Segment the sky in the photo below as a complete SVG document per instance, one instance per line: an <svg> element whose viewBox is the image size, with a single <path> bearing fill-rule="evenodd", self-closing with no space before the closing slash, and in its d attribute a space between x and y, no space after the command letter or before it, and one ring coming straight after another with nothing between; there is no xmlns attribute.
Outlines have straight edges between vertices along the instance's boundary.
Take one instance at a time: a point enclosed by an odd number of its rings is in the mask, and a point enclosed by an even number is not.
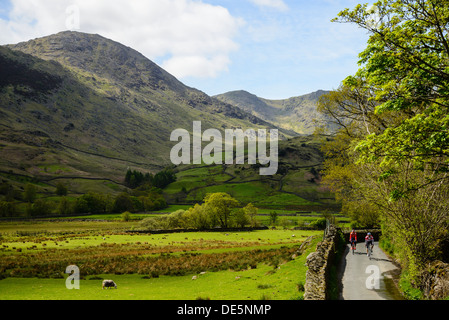
<svg viewBox="0 0 449 320"><path fill-rule="evenodd" d="M346 77L355 73L358 68L358 54L365 48L368 37L365 31L354 25L331 22L344 8L353 8L359 3L368 2L361 0L126 0L0 0L0 44L10 44L45 36L67 30L98 34L133 48L175 76L186 85L196 88L212 96L234 90L245 90L265 99L284 99L320 90L335 90Z"/></svg>

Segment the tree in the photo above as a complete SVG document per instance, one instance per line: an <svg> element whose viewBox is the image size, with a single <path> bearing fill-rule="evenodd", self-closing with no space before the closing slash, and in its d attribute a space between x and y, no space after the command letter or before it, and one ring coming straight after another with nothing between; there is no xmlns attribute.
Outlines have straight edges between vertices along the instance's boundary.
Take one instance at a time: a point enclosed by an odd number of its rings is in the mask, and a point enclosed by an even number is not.
<svg viewBox="0 0 449 320"><path fill-rule="evenodd" d="M47 200L43 199L37 199L33 204L29 203L28 202L27 213L28 215L33 217L50 215L52 212L52 206Z"/></svg>
<svg viewBox="0 0 449 320"><path fill-rule="evenodd" d="M186 214L186 218L192 228L199 230L203 230L210 229L215 226L214 225L213 220L210 214L206 209L207 208L203 205L195 204L194 207L189 208L189 209Z"/></svg>
<svg viewBox="0 0 449 320"><path fill-rule="evenodd" d="M270 215L270 223L271 225L275 225L277 223L278 219L278 213L275 211L271 211L269 215Z"/></svg>
<svg viewBox="0 0 449 320"><path fill-rule="evenodd" d="M153 179L153 186L157 187L158 188L163 189L171 183L175 181L176 181L176 176L172 170L166 169L162 171L157 173L156 173Z"/></svg>
<svg viewBox="0 0 449 320"><path fill-rule="evenodd" d="M344 83L352 88L361 77L373 91L372 100L378 104L375 110L376 114L387 112L406 114L401 122L387 128L379 134L372 133L359 142L358 149L363 160L370 161L381 158L383 165L395 161L410 160L418 169L445 172L449 170L449 51L448 28L449 2L445 0L383 0L378 2L369 10L366 5L359 5L352 11L348 9L341 12L335 21L354 23L367 30L370 34L367 48L360 54L360 68L355 76L348 77ZM435 177L437 182L440 177Z"/></svg>
<svg viewBox="0 0 449 320"><path fill-rule="evenodd" d="M4 200L8 202L14 202L15 197L16 198L20 198L18 192L17 194L17 190L14 189L13 185L12 185L8 183L4 182L0 184L0 194L6 195L5 196Z"/></svg>
<svg viewBox="0 0 449 320"><path fill-rule="evenodd" d="M201 230L211 229L220 226L225 228L231 226L231 223L240 227L244 227L248 224L255 226L257 223L254 216L257 214L257 208L250 204L245 207L232 211L238 205L238 201L232 198L229 194L223 193L216 193L214 194L208 194L205 198L203 204L196 204L187 210L178 210L168 215L164 215L143 219L141 226L150 230L159 229L166 229L189 228Z"/></svg>
<svg viewBox="0 0 449 320"><path fill-rule="evenodd" d="M24 191L24 195L23 197L25 201L31 203L35 201L37 193L37 189L35 185L29 183L25 185Z"/></svg>
<svg viewBox="0 0 449 320"><path fill-rule="evenodd" d="M65 196L63 196L60 200L57 211L60 215L67 215L73 212L72 206Z"/></svg>
<svg viewBox="0 0 449 320"><path fill-rule="evenodd" d="M249 217L246 212L243 208L241 208L235 211L233 218L234 222L237 227L241 227L242 228L246 226L250 221Z"/></svg>
<svg viewBox="0 0 449 320"><path fill-rule="evenodd" d="M88 192L88 193L83 195L78 198L75 206L77 213L105 213L107 208L106 197L102 194L92 192Z"/></svg>
<svg viewBox="0 0 449 320"><path fill-rule="evenodd" d="M369 9L367 5L358 5L355 9L342 11L334 21L354 23L368 31L370 35L367 47L360 55L360 67L356 74L345 79L341 88L321 100L321 110L334 118L340 127L332 142L326 145L327 155L324 180L344 203L343 208L349 208L354 214L362 209L372 214L395 243L400 243L398 252L417 286L420 282L419 275L426 262L438 256L440 240L448 236L449 205L448 201L449 163L449 44L448 34L449 14L449 0L381 0ZM363 217L366 222L369 215L364 213Z"/></svg>
<svg viewBox="0 0 449 320"><path fill-rule="evenodd" d="M248 222L250 223L251 227L256 227L258 224L258 220L257 222L256 217L258 213L258 208L253 205L252 203L248 203L243 209L245 213L249 220Z"/></svg>
<svg viewBox="0 0 449 320"><path fill-rule="evenodd" d="M142 172L135 170L128 169L125 176L125 185L132 189L133 189L137 188L146 184L151 185L153 180L153 178L152 174L148 173L143 174Z"/></svg>
<svg viewBox="0 0 449 320"><path fill-rule="evenodd" d="M68 192L68 188L61 182L58 182L56 185L56 191L55 191L58 196L66 196Z"/></svg>
<svg viewBox="0 0 449 320"><path fill-rule="evenodd" d="M440 258L440 250L442 242L448 235L449 209L449 187L442 178L439 182L427 184L425 183L433 178L428 176L435 173L428 171L422 172L414 170L412 162L396 164L390 167L389 173L385 173L377 166L370 165L372 171L377 170L377 174L364 175L362 171L360 177L365 180L365 193L381 210L381 220L385 233L400 249L397 253L400 257L403 264L409 271L411 278L416 285L420 285L419 276L428 261ZM423 187L415 188L418 185L426 185ZM374 178L381 175L380 179ZM391 173L397 170L396 174ZM403 196L404 192L408 196Z"/></svg>
<svg viewBox="0 0 449 320"><path fill-rule="evenodd" d="M77 213L89 213L90 211L90 209L88 203L86 199L82 197L81 197L77 199L74 206L74 211Z"/></svg>
<svg viewBox="0 0 449 320"><path fill-rule="evenodd" d="M184 210L177 210L168 215L168 220L169 228L171 229L184 228L188 228L188 222L186 218L186 211Z"/></svg>
<svg viewBox="0 0 449 320"><path fill-rule="evenodd" d="M131 213L134 209L133 201L132 201L131 197L128 193L124 192L116 196L115 200L114 201L113 211L118 213L127 211L131 211Z"/></svg>
<svg viewBox="0 0 449 320"><path fill-rule="evenodd" d="M221 192L215 193L207 194L204 200L204 204L206 209L212 216L212 218L217 220L222 228L226 228L229 227L230 218L232 209L238 206L239 202L226 193Z"/></svg>
<svg viewBox="0 0 449 320"><path fill-rule="evenodd" d="M2 201L0 201L0 217L11 217L15 215L17 210L16 211L16 206L14 202Z"/></svg>

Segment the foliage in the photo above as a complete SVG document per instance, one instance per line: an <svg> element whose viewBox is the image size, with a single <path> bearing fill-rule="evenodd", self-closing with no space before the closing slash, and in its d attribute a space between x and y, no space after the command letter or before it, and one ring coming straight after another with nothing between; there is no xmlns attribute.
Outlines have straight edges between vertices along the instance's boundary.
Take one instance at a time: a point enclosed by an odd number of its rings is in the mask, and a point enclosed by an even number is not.
<svg viewBox="0 0 449 320"><path fill-rule="evenodd" d="M103 213L107 212L107 205L105 196L102 194L91 192L83 195L78 198L75 207L75 211L78 213Z"/></svg>
<svg viewBox="0 0 449 320"><path fill-rule="evenodd" d="M269 216L270 216L270 220L269 221L271 225L275 225L277 223L278 219L278 213L275 211L270 211Z"/></svg>
<svg viewBox="0 0 449 320"><path fill-rule="evenodd" d="M57 211L59 215L67 215L73 213L73 208L65 196L60 199L60 200Z"/></svg>
<svg viewBox="0 0 449 320"><path fill-rule="evenodd" d="M399 286L401 290L401 291L408 300L419 300L423 299L423 292L417 288L416 287L411 279L410 275L408 271L404 271L401 275L399 282Z"/></svg>
<svg viewBox="0 0 449 320"><path fill-rule="evenodd" d="M133 189L138 187L144 184L151 184L151 183L153 179L153 175L149 173L147 173L143 174L142 172L135 170L128 169L125 176L125 184L129 187Z"/></svg>
<svg viewBox="0 0 449 320"><path fill-rule="evenodd" d="M371 7L359 4L354 10L344 9L334 21L355 23L369 32L370 36L367 47L360 55L360 68L355 75L348 77L339 89L320 99L320 111L332 117L340 128L332 141L325 144L326 160L324 181L343 203L343 210L350 214L357 224L369 226L381 223L384 233L388 233L391 245L397 250L403 264L408 269L410 282L413 286L420 286L419 274L426 262L439 257L441 240L448 235L449 207L448 195L449 169L449 43L447 37L447 28L449 21L449 6L447 1L424 0L409 1L399 0L380 0Z"/></svg>
<svg viewBox="0 0 449 320"><path fill-rule="evenodd" d="M114 201L113 210L113 212L117 212L132 211L134 210L134 203L131 196L127 193L123 192L116 196L116 197Z"/></svg>
<svg viewBox="0 0 449 320"><path fill-rule="evenodd" d="M146 229L151 230L176 229L189 229L204 230L219 227L226 228L231 227L258 226L255 216L258 210L251 203L244 207L233 210L238 204L236 200L226 193L216 193L214 194L208 194L205 198L203 204L196 204L187 210L177 210L170 214L157 217L146 218L141 221L141 226Z"/></svg>
<svg viewBox="0 0 449 320"><path fill-rule="evenodd" d="M327 221L325 217L318 219L312 222L310 225L313 229L323 230L327 227L326 226Z"/></svg>
<svg viewBox="0 0 449 320"><path fill-rule="evenodd" d="M14 202L4 201L0 201L0 217L10 217L14 216L16 211L16 207Z"/></svg>
<svg viewBox="0 0 449 320"><path fill-rule="evenodd" d="M130 212L128 211L126 211L122 213L121 216L122 221L126 222L131 220L132 218L132 216Z"/></svg>
<svg viewBox="0 0 449 320"><path fill-rule="evenodd" d="M258 222L256 219L256 217L258 213L258 208L253 205L252 203L248 203L243 209L243 215L251 226L253 227L257 227L258 226ZM246 225L248 223L244 223L242 226Z"/></svg>
<svg viewBox="0 0 449 320"><path fill-rule="evenodd" d="M367 48L360 55L361 67L356 75L348 78L345 82L351 88L360 79L365 79L368 86L374 90L371 99L378 104L375 111L378 115L385 112L402 113L407 116L395 125L389 126L380 134L372 133L360 142L358 148L361 153L362 159L366 161L381 158L383 165L391 162L409 160L418 165L430 163L433 171L448 171L449 143L449 42L447 35L449 8L447 1L425 0L409 1L383 0L377 2L374 8L375 14L365 6L359 5L352 11L346 10L340 13L338 21L355 23L371 33Z"/></svg>
<svg viewBox="0 0 449 320"><path fill-rule="evenodd" d="M176 180L176 176L174 172L169 169L165 169L159 172L154 175L150 173L143 173L139 171L135 170L128 169L125 176L125 183L129 188L134 189L143 186L152 186L160 189L164 189L168 185Z"/></svg>
<svg viewBox="0 0 449 320"><path fill-rule="evenodd" d="M250 223L249 214L248 216L243 208L239 208L241 209L236 210L233 217L235 225L238 227L244 227Z"/></svg>
<svg viewBox="0 0 449 320"><path fill-rule="evenodd" d="M33 203L36 198L37 193L37 189L35 185L29 183L25 185L24 191L24 193L23 197L26 202Z"/></svg>
<svg viewBox="0 0 449 320"><path fill-rule="evenodd" d="M27 215L33 217L50 215L52 212L52 206L47 200L43 199L37 199L33 204L29 203L28 202L27 209Z"/></svg>
<svg viewBox="0 0 449 320"><path fill-rule="evenodd" d="M204 200L205 211L208 211L211 217L212 223L218 222L221 227L225 228L229 227L231 213L232 209L239 205L238 201L230 196L229 194L221 192L215 193L207 194Z"/></svg>
<svg viewBox="0 0 449 320"><path fill-rule="evenodd" d="M172 170L166 169L155 174L155 175L152 182L153 186L157 188L163 189L171 183L177 180L174 172Z"/></svg>
<svg viewBox="0 0 449 320"><path fill-rule="evenodd" d="M56 191L55 191L58 196L66 196L68 192L68 188L62 182L58 182L56 185Z"/></svg>

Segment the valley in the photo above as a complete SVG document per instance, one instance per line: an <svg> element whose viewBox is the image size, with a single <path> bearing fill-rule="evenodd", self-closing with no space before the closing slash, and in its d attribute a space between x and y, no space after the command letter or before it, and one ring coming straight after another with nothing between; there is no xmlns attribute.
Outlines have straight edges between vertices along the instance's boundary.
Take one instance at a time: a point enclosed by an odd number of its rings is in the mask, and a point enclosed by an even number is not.
<svg viewBox="0 0 449 320"><path fill-rule="evenodd" d="M311 121L304 132L284 123L281 118L243 108L238 104L224 101L188 87L134 50L100 36L73 32L62 33L0 48L0 257L0 299L46 299L189 299L302 299L305 274L304 260L321 236L325 215L345 222L331 193L320 184L324 156L320 148L324 136L303 135L311 132ZM189 161L173 164L170 154L178 141L169 136L178 129L195 140L195 129L192 124L201 123L201 130L214 129L224 138L227 130L279 130L276 152L268 147L265 157L278 155L275 174L261 175L271 164L249 159L250 153L258 150L262 145L247 146L226 155L226 149L217 149L208 156L224 161L191 158L188 150ZM212 207L202 206L211 194L229 196L236 205L228 214L225 226L231 227L230 231L205 230L195 221L201 207L211 220L207 225L216 228ZM76 264L80 269L82 290L66 290L64 268ZM98 284L104 278L114 278L120 289L97 295ZM169 230L154 230L150 221L175 221L180 221ZM196 140L197 147L209 147L201 138ZM303 114L309 114L314 102L308 102ZM29 294L22 289L29 285L36 289ZM210 290L211 282L224 290Z"/></svg>

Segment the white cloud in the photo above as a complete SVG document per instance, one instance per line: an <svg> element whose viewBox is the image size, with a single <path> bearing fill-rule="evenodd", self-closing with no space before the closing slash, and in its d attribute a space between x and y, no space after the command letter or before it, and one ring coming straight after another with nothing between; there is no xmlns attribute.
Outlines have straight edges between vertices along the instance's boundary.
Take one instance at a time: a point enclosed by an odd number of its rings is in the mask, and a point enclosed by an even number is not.
<svg viewBox="0 0 449 320"><path fill-rule="evenodd" d="M193 0L133 0L127 1L115 0L11 0L12 6L8 20L0 19L0 44L14 43L48 35L69 29L78 29L82 32L96 33L134 48L152 60L160 60L162 65L170 72L179 78L190 76L197 77L214 77L226 70L230 63L229 54L239 47L233 40L242 24L242 20L232 16L226 8Z"/></svg>
<svg viewBox="0 0 449 320"><path fill-rule="evenodd" d="M276 9L282 11L286 11L288 10L288 6L285 4L283 0L249 0L253 3L258 6L262 7L266 7Z"/></svg>
<svg viewBox="0 0 449 320"><path fill-rule="evenodd" d="M230 63L230 59L225 55L217 55L211 58L208 58L197 55L191 56L176 56L166 61L161 65L164 69L170 72L170 70L176 70L177 74L181 78L187 77L194 74L198 77L205 78L213 78L217 77L220 72L227 69L227 67Z"/></svg>

